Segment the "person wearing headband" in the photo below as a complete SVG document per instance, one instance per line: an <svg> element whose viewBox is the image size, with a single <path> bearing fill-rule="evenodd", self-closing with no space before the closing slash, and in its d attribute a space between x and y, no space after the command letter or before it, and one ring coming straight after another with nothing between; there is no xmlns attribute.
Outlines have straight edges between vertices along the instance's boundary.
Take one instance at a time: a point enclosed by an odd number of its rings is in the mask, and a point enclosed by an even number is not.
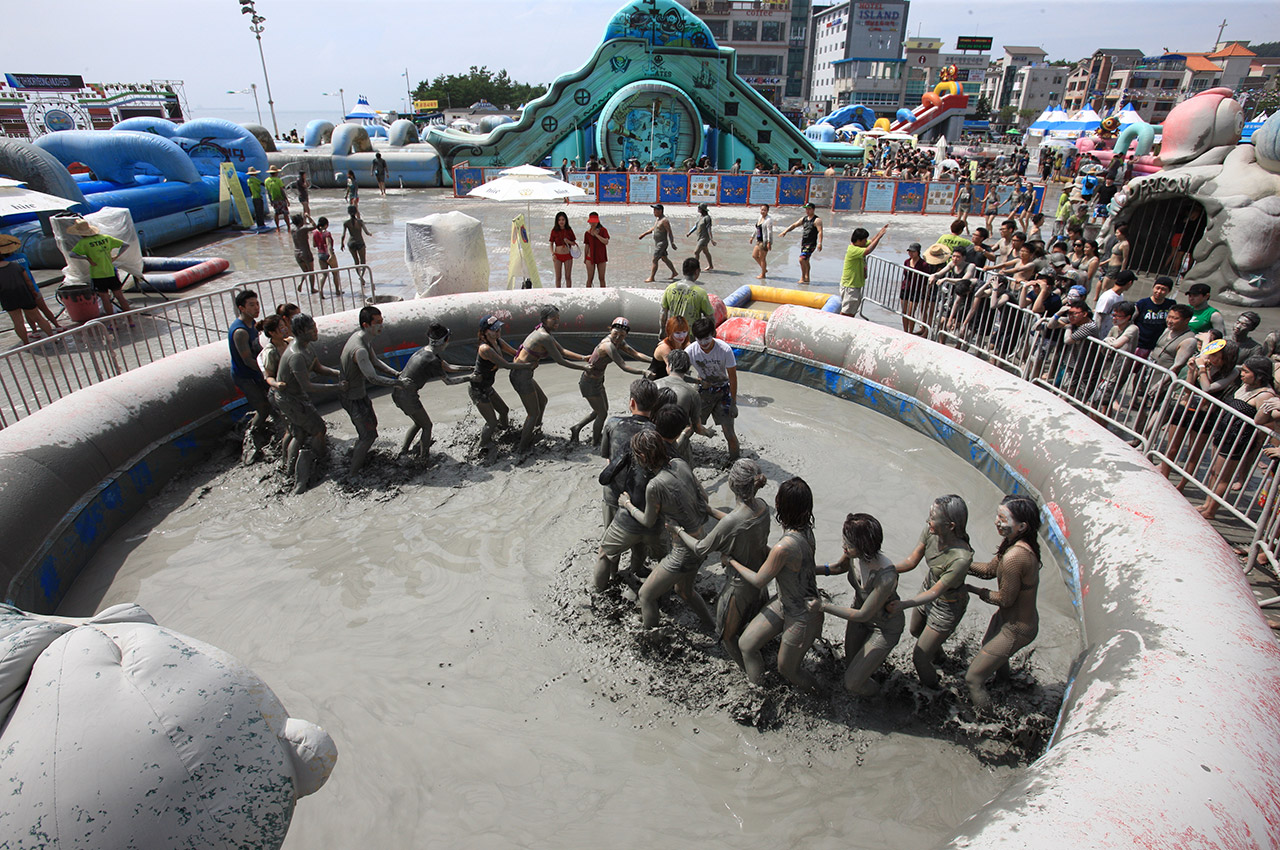
<svg viewBox="0 0 1280 850"><path fill-rule="evenodd" d="M523 456L532 448L535 432L541 425L545 412L547 397L534 378L534 369L545 359L550 359L567 368L587 371L589 358L563 348L553 335L559 323L560 311L553 305L543 305L540 311L541 322L525 339L515 360L517 364L533 364L531 369L511 372L510 383L521 399L526 411L526 418L521 431L518 453Z"/></svg>
<svg viewBox="0 0 1280 850"><path fill-rule="evenodd" d="M606 369L610 362L616 363L621 370L637 375L644 375L644 370L628 366L622 355L648 363L653 359L633 349L626 341L630 328L629 319L619 316L613 320L609 334L597 345L587 360L588 369L579 377L579 388L582 395L589 403L592 412L570 429L570 442L577 443L582 429L594 421L592 445L599 447L605 422L608 416L608 405L604 379Z"/></svg>
<svg viewBox="0 0 1280 850"><path fill-rule="evenodd" d="M507 360L506 356L515 357L520 353L500 337L505 324L490 314L481 320L478 332L479 344L474 368L470 380L469 397L486 422L481 431L480 448L486 455L486 462L492 462L496 457L498 445L493 439L496 432L509 426L509 408L497 393L494 385L497 369L532 371L535 365L531 363L517 364Z"/></svg>
<svg viewBox="0 0 1280 850"><path fill-rule="evenodd" d="M432 434L433 424L422 403L420 393L427 380L441 379L446 385L454 385L470 381L472 370L450 363L443 358L443 354L449 343L450 335L449 329L438 323L433 323L428 330L428 345L421 348L410 357L401 373L403 383L392 389L392 401L412 422L402 442L401 454L408 454L416 436L421 433L417 454L420 460L427 460L429 447L433 443Z"/></svg>

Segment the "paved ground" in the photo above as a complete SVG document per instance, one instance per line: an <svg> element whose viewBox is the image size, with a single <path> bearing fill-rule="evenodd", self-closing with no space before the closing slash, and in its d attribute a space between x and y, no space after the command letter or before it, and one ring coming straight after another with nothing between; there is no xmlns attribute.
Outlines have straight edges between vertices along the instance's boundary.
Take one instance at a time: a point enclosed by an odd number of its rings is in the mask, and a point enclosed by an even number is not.
<svg viewBox="0 0 1280 850"><path fill-rule="evenodd" d="M362 197L362 214L373 235L367 238L368 262L373 267L379 294L393 294L408 298L416 294L404 259L405 222L434 213L457 209L482 221L489 256L491 289L506 288L508 245L511 217L526 210L523 205L453 197L450 190L390 190L386 199L366 191ZM649 240L636 239L655 221L648 207L541 203L529 207L529 229L544 286L551 286L554 279L546 240L556 211L566 210L580 239L589 210L597 210L611 235L607 270L609 286L662 287L669 276L662 267L656 283L644 283L649 271ZM776 235L767 279L759 282L748 244L758 213L755 207L713 207L715 245L712 249L715 267L700 279L710 292L724 297L742 285L756 283L793 288L798 282L799 231L780 238L781 231L803 214L796 208L775 209ZM890 228L876 255L889 259L904 259L907 244L918 241L927 246L947 231L948 219L941 216L826 213L821 214L826 230L825 248L813 257L810 290L836 293L849 233L858 226L873 232L886 223ZM221 256L231 261L232 271L187 291L183 295L297 270L288 236L280 231L260 234L225 231L164 247L163 254ZM685 236L698 216L694 206L668 206L677 246L670 254L676 266L692 253L693 241ZM336 190L312 190L312 215L330 217L334 234L340 234L346 206ZM1258 569L1250 576L1260 600L1280 595L1280 582ZM36 274L47 300L57 309L54 295L61 273L45 271ZM1222 522L1218 528L1233 545L1248 546L1247 530ZM1280 307L1258 310L1263 316L1262 333L1280 326ZM868 318L895 327L901 321L890 312L871 308ZM10 326L0 332L0 352L17 346L18 339ZM162 301L162 295L129 293L135 307ZM1149 294L1150 277L1138 283L1133 299ZM573 264L575 286L586 283L580 261ZM1223 305L1229 327L1241 309ZM1267 615L1280 630L1280 610ZM340 262L350 262L344 251Z"/></svg>

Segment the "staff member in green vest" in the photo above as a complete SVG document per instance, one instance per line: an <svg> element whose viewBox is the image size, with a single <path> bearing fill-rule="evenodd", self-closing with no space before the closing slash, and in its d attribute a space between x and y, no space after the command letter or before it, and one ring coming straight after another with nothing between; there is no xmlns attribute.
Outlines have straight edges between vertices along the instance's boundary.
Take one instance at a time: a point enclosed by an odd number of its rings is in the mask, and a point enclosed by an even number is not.
<svg viewBox="0 0 1280 850"><path fill-rule="evenodd" d="M265 205L263 195L263 182L258 178L259 172L254 166L247 169L247 184L249 189L255 223L258 230L265 230Z"/></svg>
<svg viewBox="0 0 1280 850"><path fill-rule="evenodd" d="M68 227L67 234L80 238L72 248L71 252L86 259L90 265L91 283L101 302L104 315L112 315L111 299L114 298L122 311L126 312L131 308L123 295L122 283L112 261L128 246L123 241L102 233L88 220L81 218Z"/></svg>
<svg viewBox="0 0 1280 850"><path fill-rule="evenodd" d="M278 231L282 217L287 231L290 227L290 216L288 199L285 193L283 184L279 176L280 169L273 165L268 170L268 177L264 182L264 186L270 199L273 209L275 227Z"/></svg>

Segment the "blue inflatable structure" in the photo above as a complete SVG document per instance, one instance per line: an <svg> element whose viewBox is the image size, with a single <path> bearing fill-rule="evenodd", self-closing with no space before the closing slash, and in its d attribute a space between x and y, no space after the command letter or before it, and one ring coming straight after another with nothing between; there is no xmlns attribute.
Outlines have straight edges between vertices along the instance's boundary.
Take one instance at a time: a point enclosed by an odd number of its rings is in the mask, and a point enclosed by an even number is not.
<svg viewBox="0 0 1280 850"><path fill-rule="evenodd" d="M218 228L220 215L220 169L223 162L232 162L242 183L249 166L265 172L269 165L266 152L252 131L231 122L207 117L178 125L160 118L141 117L127 120L108 131L64 131L41 136L34 144L0 139L0 174L25 182L32 188L77 202L71 211L89 213L107 207L128 208L145 250ZM34 215L0 218L0 230L22 238L26 255L34 268L61 268L64 261L51 236L46 235ZM87 168L92 176L70 174L72 164Z"/></svg>

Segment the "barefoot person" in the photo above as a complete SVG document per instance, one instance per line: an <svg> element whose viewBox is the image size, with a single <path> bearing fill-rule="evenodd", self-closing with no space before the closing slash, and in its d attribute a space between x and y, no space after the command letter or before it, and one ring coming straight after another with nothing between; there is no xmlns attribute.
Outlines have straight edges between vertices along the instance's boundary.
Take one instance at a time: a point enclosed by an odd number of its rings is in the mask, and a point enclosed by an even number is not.
<svg viewBox="0 0 1280 850"><path fill-rule="evenodd" d="M818 607L822 612L847 620L845 643L846 671L843 685L852 695L864 697L874 695L878 689L869 679L897 644L905 627L905 617L901 610L889 614L888 604L897 600L898 579L894 564L882 551L883 531L879 521L867 513L848 514L843 527L843 553L840 559L819 569L819 573L825 575L847 574L849 583L854 593L853 607L840 606L820 599Z"/></svg>
<svg viewBox="0 0 1280 850"><path fill-rule="evenodd" d="M256 321L260 312L260 301L254 290L242 290L233 298L238 317L230 326L228 333L232 379L243 394L253 413L245 433L242 452L242 462L251 463L257 459L270 436L267 423L272 411L268 398L269 387L257 361L262 348Z"/></svg>
<svg viewBox="0 0 1280 850"><path fill-rule="evenodd" d="M588 225L583 238L583 262L587 277L586 287L592 287L594 278L598 276L600 288L606 288L606 267L608 260L607 246L610 240L609 232L600 222L598 213L593 211L588 216Z"/></svg>
<svg viewBox="0 0 1280 850"><path fill-rule="evenodd" d="M710 552L718 551L753 571L760 571L769 552L768 539L772 522L767 502L756 495L768 483L758 464L752 459L738 459L730 470L727 483L735 498L735 507L727 513L712 507L708 510L718 523L700 540L679 528L676 532L699 559L704 559ZM729 656L745 671L743 656L738 641L743 629L760 611L765 601L764 591L746 580L737 570L729 568L718 598L715 611L716 633Z"/></svg>
<svg viewBox="0 0 1280 850"><path fill-rule="evenodd" d="M579 390L591 407L591 413L570 429L570 441L576 443L583 428L594 421L592 445L599 446L604 425L608 415L608 403L604 380L605 371L610 362L616 363L622 371L637 375L643 375L645 370L628 366L623 359L624 355L643 362L650 362L652 358L633 349L626 341L630 329L629 320L620 316L612 320L610 334L597 345L587 360L587 369L579 380Z"/></svg>
<svg viewBox="0 0 1280 850"><path fill-rule="evenodd" d="M986 564L972 564L968 574L985 579L997 579L996 590L966 585L966 590L986 603L997 606L984 637L981 648L970 664L965 677L973 703L979 709L986 709L992 702L984 685L995 674L1008 672L1010 656L1033 641L1038 632L1037 594L1041 561L1037 537L1041 516L1033 499L1022 495L1005 496L997 512L995 524L1001 540L994 559Z"/></svg>
<svg viewBox="0 0 1280 850"><path fill-rule="evenodd" d="M469 381L473 370L454 365L443 359L443 354L449 343L450 333L448 328L438 323L433 323L428 330L428 345L421 348L410 357L401 373L404 384L392 389L392 401L412 422L402 443L401 454L408 453L417 435L422 432L417 454L420 460L426 460L432 441L433 424L422 403L420 393L427 380L439 379L449 386Z"/></svg>
<svg viewBox="0 0 1280 850"><path fill-rule="evenodd" d="M668 257L669 250L675 248L674 235L669 221L664 214L664 208L662 204L651 205L656 221L653 227L638 236L640 240L652 235L653 241L651 270L650 275L644 282L655 282L659 262L663 263L670 269L672 281L678 279L679 275Z"/></svg>
<svg viewBox="0 0 1280 850"><path fill-rule="evenodd" d="M722 563L736 571L751 585L762 592L772 580L777 579L778 596L751 620L738 641L747 677L754 684L764 684L765 669L761 649L776 636L782 636L777 658L777 671L786 679L806 691L817 692L817 682L802 666L804 655L822 630L823 616L821 610L811 610L811 601L819 598L815 577L812 491L804 480L796 476L780 485L775 501L776 517L785 534L772 548L759 570L752 570L729 555L722 555Z"/></svg>
<svg viewBox="0 0 1280 850"><path fill-rule="evenodd" d="M755 225L753 233L749 241L752 246L752 258L760 268L760 273L756 279L763 279L767 277L768 254L772 247L773 235L773 220L769 214L769 205L765 204L760 207L760 216Z"/></svg>
<svg viewBox="0 0 1280 850"><path fill-rule="evenodd" d="M801 271L800 284L810 284L810 258L813 253L822 251L823 227L821 219L816 215L816 206L812 203L806 203L805 208L805 215L785 229L781 235L785 237L788 233L797 228L801 228L801 239L799 263Z"/></svg>
<svg viewBox="0 0 1280 850"><path fill-rule="evenodd" d="M294 339L282 356L277 371L277 384L272 391L272 400L288 421L292 437L286 457L286 472L294 477L294 493L299 494L307 490L316 455L324 450L326 426L311 400L311 394L327 386L335 387L339 392L345 391L346 384L338 370L322 365L311 346L319 337L314 319L304 313L299 313L291 320ZM310 375L314 373L338 379L332 384L324 385L312 383Z"/></svg>
<svg viewBox="0 0 1280 850"><path fill-rule="evenodd" d="M377 420L372 401L368 394L367 385L371 383L379 386L402 387L408 385L408 381L401 378L401 374L383 360L374 349L373 341L383 330L383 319L380 309L366 305L358 313L359 329L349 337L341 353L340 366L346 386L340 397L342 405L347 412L357 433L357 441L350 458L348 475L353 475L362 468L369 450L377 438Z"/></svg>
<svg viewBox="0 0 1280 850"><path fill-rule="evenodd" d="M526 411L526 417L522 429L518 452L523 455L529 451L533 444L535 431L541 426L547 401L547 397L535 380L533 371L542 360L550 359L567 368L589 370L586 362L589 358L563 348L555 339L553 334L559 322L560 314L559 309L553 305L544 305L540 312L540 323L525 339L516 358L516 364L527 363L532 364L532 369L512 371L510 379L513 388L519 396Z"/></svg>
<svg viewBox="0 0 1280 850"><path fill-rule="evenodd" d="M364 237L371 234L355 206L347 206L348 218L343 225L343 230L340 242L340 247L349 250L352 256L353 265L364 265L366 261L366 245Z"/></svg>
<svg viewBox="0 0 1280 850"><path fill-rule="evenodd" d="M563 273L564 287L572 288L572 267L574 256L572 252L578 245L576 235L570 225L567 214L562 211L556 213L549 238L552 254L556 288L561 288L561 279Z"/></svg>
<svg viewBox="0 0 1280 850"><path fill-rule="evenodd" d="M307 276L297 284L297 291L301 291L305 283L309 281L310 285L310 292L316 293L322 292L317 286L317 279L314 273L314 256L311 249L311 233L316 230L315 224L305 224L304 214L298 213L291 216L293 227L291 234L294 247L294 257L299 267Z"/></svg>
<svg viewBox="0 0 1280 850"><path fill-rule="evenodd" d="M701 410L698 422L705 423L709 415L724 432L728 448L730 464L739 458L740 448L734 424L738 414L736 399L738 386L735 354L728 344L715 338L715 327L712 320L704 317L694 323L692 331L696 343L687 349L691 362L699 373Z"/></svg>
<svg viewBox="0 0 1280 850"><path fill-rule="evenodd" d="M890 613L911 608L917 609L912 616L909 633L918 639L913 654L913 660L921 683L930 688L938 688L939 679L933 662L942 645L958 626L967 608L968 595L963 586L971 565L973 552L967 533L968 506L959 495L946 495L935 500L930 510L927 524L916 547L906 559L895 566L898 573L910 572L924 559L928 567L920 593L913 597L887 606Z"/></svg>
<svg viewBox="0 0 1280 850"><path fill-rule="evenodd" d="M634 460L653 476L645 488L645 505L643 511L634 504L626 491L619 496L619 513L627 512L646 528L656 528L660 518L698 539L707 516L707 495L687 464L681 458L670 458L663 440L656 430L645 429L633 436L630 449ZM644 627L651 628L659 624L659 601L672 588L691 609L708 631L715 630L715 621L706 603L693 587L702 558L687 546L683 538L676 537L671 550L645 580L638 594Z"/></svg>
<svg viewBox="0 0 1280 850"><path fill-rule="evenodd" d="M714 269L713 261L709 251L709 245L715 245L716 241L712 237L712 228L713 224L707 203L700 203L697 208L699 216L694 225L686 235L691 237L696 231L695 250L693 257L696 261L700 255L706 255L706 270L710 271Z"/></svg>
<svg viewBox="0 0 1280 850"><path fill-rule="evenodd" d="M497 445L494 439L497 430L508 428L509 408L497 393L494 386L497 369L532 372L536 364L531 362L517 363L509 362L504 355L515 358L521 353L500 338L504 324L493 316L487 316L481 321L478 333L479 345L475 364L470 380L469 397L485 420L481 433L480 449L487 452L487 459L490 463L496 455Z"/></svg>

